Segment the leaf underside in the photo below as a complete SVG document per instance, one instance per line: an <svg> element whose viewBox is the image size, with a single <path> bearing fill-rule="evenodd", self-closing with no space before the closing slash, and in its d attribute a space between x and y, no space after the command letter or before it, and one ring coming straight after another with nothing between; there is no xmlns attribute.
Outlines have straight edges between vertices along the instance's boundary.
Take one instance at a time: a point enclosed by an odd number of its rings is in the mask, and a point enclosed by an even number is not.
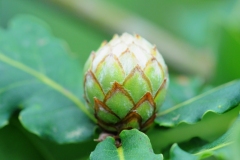
<svg viewBox="0 0 240 160"><path fill-rule="evenodd" d="M183 150L176 144L173 145L170 152L170 159L173 160L178 160L179 158L180 157L184 159L193 160L199 160L207 158L213 156L221 159L232 160L238 160L239 158L240 140L239 142L240 124L239 126L240 120L240 115L226 133L216 140L208 144L204 145L201 147L193 149L193 147L191 152L188 152Z"/></svg>
<svg viewBox="0 0 240 160"><path fill-rule="evenodd" d="M28 16L19 16L11 21L9 28L5 30L0 28L0 109L0 127L7 125L9 119L13 113L20 110L19 118L24 127L31 132L43 137L62 143L76 142L83 141L91 136L94 130L94 125L90 119L92 118L80 100L83 97L82 92L82 69L67 47L65 43L53 37L49 32L46 25L38 19Z"/></svg>
<svg viewBox="0 0 240 160"><path fill-rule="evenodd" d="M207 112L211 112L218 113L218 114L223 113L239 105L240 103L240 80L236 80L226 84L213 89L208 91L205 93L188 100L182 103L176 105L172 107L160 110L155 121L155 122L161 126L163 126L172 127L184 122L187 123L191 124L195 123L201 119Z"/></svg>
<svg viewBox="0 0 240 160"><path fill-rule="evenodd" d="M142 160L147 160L145 159L152 160L162 160L163 158L161 154L154 154L150 141L147 136L143 133L135 129L131 129L133 130L124 130L120 133L121 145L119 148L116 147L114 138L110 137L108 137L103 141L98 144L95 150L91 153L90 158L92 160L106 160L104 159L113 160L137 160L135 159Z"/></svg>

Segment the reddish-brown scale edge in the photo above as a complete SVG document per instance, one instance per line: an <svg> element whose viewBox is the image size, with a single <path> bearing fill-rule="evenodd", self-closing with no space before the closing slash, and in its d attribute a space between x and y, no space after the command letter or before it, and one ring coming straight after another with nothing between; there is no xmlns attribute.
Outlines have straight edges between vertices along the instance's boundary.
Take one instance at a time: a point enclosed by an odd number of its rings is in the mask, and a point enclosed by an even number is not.
<svg viewBox="0 0 240 160"><path fill-rule="evenodd" d="M142 123L140 130L142 131L146 131L151 125L152 124L153 124L154 119L155 121L156 115L156 111L143 125Z"/></svg>
<svg viewBox="0 0 240 160"><path fill-rule="evenodd" d="M108 123L105 122L100 119L96 119L98 120L98 126L104 131L108 133L118 134L116 133L118 133L118 129L116 128L116 124ZM110 131L105 128L105 126L111 127L115 129L115 131Z"/></svg>
<svg viewBox="0 0 240 160"><path fill-rule="evenodd" d="M103 101L105 104L107 100L113 96L111 95L114 95L117 91L118 93L118 91L122 93L131 101L134 106L135 104L129 93L125 90L123 86L117 82L114 82L111 89L109 91L105 96L104 100Z"/></svg>
<svg viewBox="0 0 240 160"><path fill-rule="evenodd" d="M147 50L142 47L141 45L137 44L133 41L131 44L129 44L129 46L132 45L134 45L140 48L142 49L140 50L142 50L147 54L149 54Z"/></svg>
<svg viewBox="0 0 240 160"><path fill-rule="evenodd" d="M126 50L119 55L119 59L120 58L126 54L131 54L132 59L134 59L137 63L137 59L135 55L131 52L130 51L128 47ZM124 69L123 68L123 70L124 70ZM131 72L130 71L130 73L131 73ZM126 73L125 72L125 74L126 74Z"/></svg>
<svg viewBox="0 0 240 160"><path fill-rule="evenodd" d="M114 113L111 109L107 108L109 107L107 106L101 101L94 97L94 104L95 116L97 119L97 112L100 110L99 105L104 109L115 116L119 119L120 119L120 117Z"/></svg>
<svg viewBox="0 0 240 160"><path fill-rule="evenodd" d="M139 65L136 65L136 67L134 67L127 77L125 79L123 83L123 87L125 84L126 82L127 84L127 81L136 73L134 72L139 72L143 78L147 83L149 88L151 91L152 92L151 82L150 81L145 74Z"/></svg>
<svg viewBox="0 0 240 160"><path fill-rule="evenodd" d="M105 62L108 57L113 57L113 59L117 62L121 69L123 75L125 75L122 65L118 59L114 54L110 53L111 54L108 54L101 60L97 66L95 71L93 72L97 73L99 68L100 68L101 65Z"/></svg>
<svg viewBox="0 0 240 160"><path fill-rule="evenodd" d="M164 88L166 84L167 78L165 78L163 82L154 96L154 100L155 99L159 92Z"/></svg>
<svg viewBox="0 0 240 160"><path fill-rule="evenodd" d="M126 50L122 52L119 56L119 58L126 54L131 54L135 57L130 51L128 47Z"/></svg>
<svg viewBox="0 0 240 160"><path fill-rule="evenodd" d="M139 125L139 127L141 127L142 119L142 118L139 114L135 112L132 112L129 114L119 122L116 124L117 131L120 132L124 129L132 129L132 127L124 128L123 129L124 124L128 124L130 122L134 119L136 119Z"/></svg>
<svg viewBox="0 0 240 160"><path fill-rule="evenodd" d="M148 65L152 63L154 62L152 61L156 61L156 62L159 67L161 71L163 76L165 76L165 74L164 70L162 66L158 61L156 58L157 57L152 57L146 64L145 68L143 70L145 71Z"/></svg>
<svg viewBox="0 0 240 160"><path fill-rule="evenodd" d="M88 72L92 70L92 63L95 57L95 53L93 50L90 55L91 60L91 64L89 69L88 69L86 73L84 73L84 80L83 84L84 88L84 96L83 97L87 103L88 105L89 103L89 101L86 96L85 85L86 81L86 77L88 73Z"/></svg>
<svg viewBox="0 0 240 160"><path fill-rule="evenodd" d="M156 114L156 105L153 98L152 94L149 92L147 92L139 101L134 107L132 110L136 110L141 104L147 101L149 102L152 107L153 105L153 110L154 108L152 116L143 124L141 123L139 124L140 128L140 130L141 130L147 126L152 123L155 118Z"/></svg>
<svg viewBox="0 0 240 160"><path fill-rule="evenodd" d="M91 60L91 64L89 69L87 70L92 70L92 63L95 57L95 55L96 55L94 51L92 51L90 55ZM86 76L86 73L85 74Z"/></svg>
<svg viewBox="0 0 240 160"><path fill-rule="evenodd" d="M154 54L156 55L154 56L153 56L156 60L159 66L160 67L161 67L162 72L165 77L166 75L164 74L168 74L168 68L166 65L166 73L165 73L163 68L159 61L156 59L157 49L156 45L155 44L153 49L151 49L155 52L151 54L153 55Z"/></svg>
<svg viewBox="0 0 240 160"><path fill-rule="evenodd" d="M97 119L98 124L101 129L109 133L109 132L112 133L117 133L117 131L116 124L114 123L109 123L105 122L102 120L97 116L97 112L99 109L98 105L100 105L106 110L110 113L118 118L120 122L120 118L113 112L102 102L96 98L94 98L95 102L94 105L95 103L94 111L95 109L95 114L94 114L96 119ZM105 126L109 126L110 127L115 128L115 131L107 131L109 130L105 129Z"/></svg>
<svg viewBox="0 0 240 160"><path fill-rule="evenodd" d="M130 128L122 128L123 124L127 124L128 123L134 119L137 119L140 129L144 128L148 125L152 123L155 118L156 114L155 116L156 110L155 103L152 96L150 92L147 92L139 101L129 112L126 116L117 123L115 124L103 123L106 125L108 125L112 127L116 128L117 132L121 132L124 129L132 129ZM142 125L142 117L136 112L134 111L144 102L147 101L154 107L153 115Z"/></svg>
<svg viewBox="0 0 240 160"><path fill-rule="evenodd" d="M124 94L131 101L134 107L135 104L129 93L124 89L122 85L116 82L114 82L111 89L109 91L105 96L104 100L102 101L104 102L102 102L98 100L98 102L99 102L104 106L104 110L105 109L117 117L120 121L117 123L107 123L98 118L96 114L96 109L95 112L95 117L97 118L99 126L104 130L107 131L104 127L104 125L107 126L109 126L116 129L116 132L113 133L116 133L120 131L119 125L123 122L121 121L126 118L120 119L106 104L105 104L108 99L117 92L120 92Z"/></svg>
<svg viewBox="0 0 240 160"><path fill-rule="evenodd" d="M155 111L155 104L152 94L149 92L147 92L136 104L132 109L132 110L136 110L140 105L146 101L148 101L153 107Z"/></svg>
<svg viewBox="0 0 240 160"><path fill-rule="evenodd" d="M86 80L87 75L91 76L93 80L97 83L101 90L104 96L105 96L105 93L104 93L102 88L95 76L91 70L88 70L84 77L84 85L85 86ZM84 98L89 105L89 101L86 96L86 91L85 87L84 87Z"/></svg>
<svg viewBox="0 0 240 160"><path fill-rule="evenodd" d="M148 129L153 122L156 117L156 111L157 113L156 106L155 104L155 111L153 115L141 126L141 130L144 131ZM166 77L156 93L155 97L154 95L154 99L155 99L159 92L165 87L166 83L166 79L167 81Z"/></svg>

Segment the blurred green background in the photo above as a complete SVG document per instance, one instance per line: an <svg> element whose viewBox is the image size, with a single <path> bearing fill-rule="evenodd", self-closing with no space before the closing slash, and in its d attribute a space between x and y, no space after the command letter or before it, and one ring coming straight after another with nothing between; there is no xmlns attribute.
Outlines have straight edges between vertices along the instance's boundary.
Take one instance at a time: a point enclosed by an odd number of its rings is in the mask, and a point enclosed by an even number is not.
<svg viewBox="0 0 240 160"><path fill-rule="evenodd" d="M6 28L10 19L19 14L30 14L40 18L47 22L50 26L54 35L59 38L65 40L69 45L71 50L79 56L81 66L92 50L96 50L103 40L109 40L116 33L120 34L124 32L136 33L141 35L156 45L165 58L172 73L177 73L195 75L202 77L215 86L240 77L240 61L240 4L239 0L219 1L220 0L196 1L185 0L175 1L168 1L164 0L158 1L136 1L118 0L114 1L106 0L67 0L0 0L0 25Z"/></svg>
<svg viewBox="0 0 240 160"><path fill-rule="evenodd" d="M0 0L0 27L6 28L10 20L15 16L22 14L28 14L33 15L47 22L55 36L67 42L71 50L79 60L79 65L83 65L88 56L93 50L97 50L103 40L110 40L112 36L116 33L120 34L124 32L135 33L139 34L151 42L155 44L165 59L169 68L171 75L176 74L196 76L212 86L216 86L240 77L240 0L234 0L223 1L219 0L180 0L176 1L168 0L151 1L127 0L117 0L113 1L109 0ZM12 139L0 139L0 154L6 153L11 153L13 148L9 148L8 146L17 146L13 149L28 147L32 145L38 150L43 158L39 159L60 159L76 159L81 156L84 160L94 148L96 144L92 141L85 144L86 149L81 152L77 152L77 148L84 144L67 145L59 146L53 143L46 141L42 141L37 137L25 131L18 122L13 119L10 125L0 130L0 136L7 135L11 129L13 139L24 134L27 139L25 143L20 142L18 146ZM50 156L49 152L56 153L54 158ZM22 155L15 155L19 160ZM23 154L25 152L19 151L19 154ZM29 155L29 159L35 158ZM37 155L31 151L33 156ZM2 144L10 144L7 146ZM22 159L25 159L24 154Z"/></svg>

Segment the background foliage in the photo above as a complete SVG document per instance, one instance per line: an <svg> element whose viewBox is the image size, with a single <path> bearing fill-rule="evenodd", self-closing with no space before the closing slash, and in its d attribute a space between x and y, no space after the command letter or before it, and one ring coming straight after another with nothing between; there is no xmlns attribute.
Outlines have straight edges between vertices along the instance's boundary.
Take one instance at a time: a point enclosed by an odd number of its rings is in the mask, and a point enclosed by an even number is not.
<svg viewBox="0 0 240 160"><path fill-rule="evenodd" d="M108 0L96 1L81 0L77 1L71 0L67 1L61 0L0 0L0 27L5 30L9 27L10 21L15 17L21 14L26 14L35 16L46 22L54 36L62 40L67 44L72 55L77 60L73 63L79 66L80 73L86 59L92 50L96 50L103 40L109 40L113 34L125 32L138 33L156 45L165 58L171 74L171 78L170 93L162 109L172 106L196 96L214 87L240 77L240 62L240 3L238 0L222 1L213 0L207 1L192 1L188 0L172 1L134 1L120 0L112 1ZM91 138L83 142L77 141L73 144L59 144L54 141L45 138L41 138L27 131L18 120L19 110L11 114L11 118L9 124L0 129L0 159L12 159L16 160L27 159L87 159L95 147L97 143L93 142ZM195 158L181 149L189 150L190 143L196 145L202 146L210 141L217 141L226 131L232 122L237 116L239 111L239 107L222 115L218 115L214 113L207 113L200 122L193 124L181 124L172 129L161 128L161 133L158 126L155 127L147 133L152 143L153 149L156 154L164 153L165 157L170 156L174 159L174 152L185 156ZM168 149L172 143L179 143L180 149L176 144L171 150L173 155L169 155ZM51 61L56 64L59 60L57 57ZM7 73L1 74L1 77L5 77ZM54 67L49 64L49 68ZM91 128L92 132L96 128ZM83 93L75 93L80 95ZM239 144L235 148L239 148Z"/></svg>

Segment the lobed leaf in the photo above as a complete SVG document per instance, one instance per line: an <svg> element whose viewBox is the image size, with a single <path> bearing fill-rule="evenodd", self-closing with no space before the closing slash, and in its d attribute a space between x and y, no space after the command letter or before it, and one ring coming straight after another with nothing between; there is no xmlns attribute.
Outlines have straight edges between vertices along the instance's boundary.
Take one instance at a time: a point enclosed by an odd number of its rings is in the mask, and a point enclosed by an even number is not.
<svg viewBox="0 0 240 160"><path fill-rule="evenodd" d="M172 145L170 156L171 156L170 160L174 160L180 157L185 157L184 159L194 160L203 159L213 156L222 159L226 160L229 159L234 160L238 160L239 158L240 141L239 140L240 126L239 124L240 120L240 116L238 116L237 120L236 120L226 133L216 140L199 148L192 149L192 151L190 152L183 151L177 144Z"/></svg>
<svg viewBox="0 0 240 160"><path fill-rule="evenodd" d="M113 160L137 160L135 159L142 160L147 160L145 159L152 160L161 160L163 159L162 155L158 154L154 154L150 141L146 135L136 129L131 129L133 130L124 130L120 133L120 137L122 145L118 148L115 146L115 142L114 138L110 137L108 137L103 141L98 144L95 150L91 153L90 158L92 160L106 160L104 159Z"/></svg>
<svg viewBox="0 0 240 160"><path fill-rule="evenodd" d="M204 86L204 80L198 77L189 77L181 75L177 75L179 76L170 76L170 82L168 88L166 97L164 102L159 111L160 112L161 112L172 107L173 106L185 101L198 95L204 90L210 89L209 88L209 86Z"/></svg>
<svg viewBox="0 0 240 160"><path fill-rule="evenodd" d="M173 127L180 123L184 122L187 123L195 123L201 119L207 112L222 113L223 113L237 106L240 102L240 80L236 80L221 86L213 89L205 93L195 97L191 99L167 109L163 110L159 112L155 121L160 125L163 126Z"/></svg>
<svg viewBox="0 0 240 160"><path fill-rule="evenodd" d="M16 110L21 110L19 118L24 127L28 130L40 136L54 140L60 143L64 143L82 141L91 136L94 130L94 125L90 119L95 120L85 107L80 100L83 97L82 92L83 79L82 81L82 69L76 60L63 42L55 38L50 34L46 25L41 21L35 18L28 16L19 16L11 21L9 28L5 30L0 29L0 110L0 127L7 125L10 117Z"/></svg>
<svg viewBox="0 0 240 160"><path fill-rule="evenodd" d="M3 160L75 160L83 158L87 159L86 158L91 152L95 147L95 143L91 139L87 141L78 143L70 144L63 144L65 145L55 143L44 139L33 134L24 129L18 120L17 114L14 114L10 120L9 125L6 126L0 129L0 159Z"/></svg>
<svg viewBox="0 0 240 160"><path fill-rule="evenodd" d="M177 160L181 159L192 160L198 160L198 157L187 152L183 150L176 144L174 144L171 149L170 152L171 152L170 155L171 156L170 160Z"/></svg>

